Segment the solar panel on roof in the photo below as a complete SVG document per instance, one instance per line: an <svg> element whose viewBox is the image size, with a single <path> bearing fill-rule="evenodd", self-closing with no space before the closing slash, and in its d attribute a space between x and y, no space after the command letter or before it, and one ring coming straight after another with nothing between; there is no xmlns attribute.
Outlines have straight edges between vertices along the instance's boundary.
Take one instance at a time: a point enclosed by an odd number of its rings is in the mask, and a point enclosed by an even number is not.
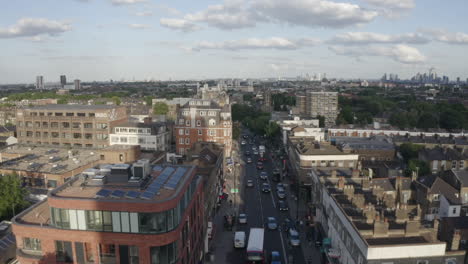
<svg viewBox="0 0 468 264"><path fill-rule="evenodd" d="M149 199L147 200L153 199L153 198L155 195L155 193L147 191L146 191L142 193L140 197L144 199Z"/></svg>
<svg viewBox="0 0 468 264"><path fill-rule="evenodd" d="M158 193L159 189L160 191L160 186L153 186L155 187L150 187L146 189L146 191L156 193Z"/></svg>
<svg viewBox="0 0 468 264"><path fill-rule="evenodd" d="M111 195L112 197L116 198L120 198L124 196L125 194L125 192L121 190L114 190Z"/></svg>
<svg viewBox="0 0 468 264"><path fill-rule="evenodd" d="M96 193L96 196L102 197L106 197L110 195L111 193L111 191L106 189L102 189Z"/></svg>
<svg viewBox="0 0 468 264"><path fill-rule="evenodd" d="M159 166L155 166L154 168L153 166L153 171L162 171L163 169L163 167Z"/></svg>
<svg viewBox="0 0 468 264"><path fill-rule="evenodd" d="M139 198L137 197L141 194L139 192L133 191L128 191L126 195L126 197L133 199Z"/></svg>
<svg viewBox="0 0 468 264"><path fill-rule="evenodd" d="M165 185L164 187L168 189L175 189L175 188L178 184L182 178L185 174L187 170L187 168L181 167L179 167L176 171L171 177Z"/></svg>

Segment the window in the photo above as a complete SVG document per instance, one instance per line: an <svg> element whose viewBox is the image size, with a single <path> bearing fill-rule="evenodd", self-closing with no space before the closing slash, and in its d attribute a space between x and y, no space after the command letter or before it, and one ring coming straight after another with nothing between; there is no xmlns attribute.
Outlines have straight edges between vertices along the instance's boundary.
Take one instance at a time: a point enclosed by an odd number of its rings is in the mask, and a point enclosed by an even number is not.
<svg viewBox="0 0 468 264"><path fill-rule="evenodd" d="M450 258L445 260L445 264L457 264L457 260L454 258Z"/></svg>
<svg viewBox="0 0 468 264"><path fill-rule="evenodd" d="M216 125L216 121L214 119L210 119L209 121L209 125L211 126L215 126Z"/></svg>
<svg viewBox="0 0 468 264"><path fill-rule="evenodd" d="M43 122L42 125L43 128L48 128L48 122Z"/></svg>
<svg viewBox="0 0 468 264"><path fill-rule="evenodd" d="M184 119L179 119L179 125L183 125L184 123Z"/></svg>
<svg viewBox="0 0 468 264"><path fill-rule="evenodd" d="M59 133L57 132L52 132L51 135L52 138L58 138L59 137Z"/></svg>
<svg viewBox="0 0 468 264"><path fill-rule="evenodd" d="M51 122L51 128L58 128L58 122Z"/></svg>
<svg viewBox="0 0 468 264"><path fill-rule="evenodd" d="M96 139L101 140L107 140L108 139L108 135L106 134L96 134Z"/></svg>
<svg viewBox="0 0 468 264"><path fill-rule="evenodd" d="M129 251L129 263L132 264L138 264L139 262L139 248L136 246L130 246L128 247Z"/></svg>
<svg viewBox="0 0 468 264"><path fill-rule="evenodd" d="M81 128L81 123L78 123L76 122L72 124L72 125L74 129L78 129Z"/></svg>
<svg viewBox="0 0 468 264"><path fill-rule="evenodd" d="M210 116L216 116L216 112L214 111L209 111L208 114Z"/></svg>
<svg viewBox="0 0 468 264"><path fill-rule="evenodd" d="M452 214L457 214L457 207L453 207L452 210Z"/></svg>
<svg viewBox="0 0 468 264"><path fill-rule="evenodd" d="M198 129L198 135L202 135L202 130L200 129Z"/></svg>
<svg viewBox="0 0 468 264"><path fill-rule="evenodd" d="M35 122L35 125L33 125L37 128L40 128L41 126L41 122Z"/></svg>
<svg viewBox="0 0 468 264"><path fill-rule="evenodd" d="M433 197L433 201L439 201L440 197L440 194L434 194Z"/></svg>
<svg viewBox="0 0 468 264"><path fill-rule="evenodd" d="M88 129L92 129L93 128L93 124L91 123L84 123L84 128Z"/></svg>
<svg viewBox="0 0 468 264"><path fill-rule="evenodd" d="M107 123L97 123L96 128L101 129L107 129L108 127Z"/></svg>
<svg viewBox="0 0 468 264"><path fill-rule="evenodd" d="M200 116L206 116L206 111L200 111Z"/></svg>
<svg viewBox="0 0 468 264"><path fill-rule="evenodd" d="M120 137L120 142L123 143L127 143L127 137Z"/></svg>
<svg viewBox="0 0 468 264"><path fill-rule="evenodd" d="M428 264L429 263L428 260L417 260L416 264Z"/></svg>
<svg viewBox="0 0 468 264"><path fill-rule="evenodd" d="M186 120L185 124L187 125L185 126L190 126L190 120Z"/></svg>
<svg viewBox="0 0 468 264"><path fill-rule="evenodd" d="M159 213L139 213L139 228L140 232L149 233L162 233L167 231L167 225L166 212L161 212Z"/></svg>
<svg viewBox="0 0 468 264"><path fill-rule="evenodd" d="M186 138L185 140L185 144L188 144L186 145L190 144L190 138Z"/></svg>
<svg viewBox="0 0 468 264"><path fill-rule="evenodd" d="M190 130L189 129L185 129L185 135L190 135Z"/></svg>
<svg viewBox="0 0 468 264"><path fill-rule="evenodd" d="M23 238L23 249L27 250L36 251L41 251L41 242L39 239L35 238Z"/></svg>
<svg viewBox="0 0 468 264"><path fill-rule="evenodd" d="M63 122L62 125L63 128L69 128L70 127L70 123L68 122Z"/></svg>
<svg viewBox="0 0 468 264"><path fill-rule="evenodd" d="M179 144L184 144L184 138L179 138Z"/></svg>
<svg viewBox="0 0 468 264"><path fill-rule="evenodd" d="M183 110L182 115L187 116L189 115L189 111L184 111Z"/></svg>
<svg viewBox="0 0 468 264"><path fill-rule="evenodd" d="M85 136L86 139L92 139L93 137L93 135L89 133L86 133Z"/></svg>
<svg viewBox="0 0 468 264"><path fill-rule="evenodd" d="M57 262L60 262L73 263L73 254L71 242L67 241L55 241L56 251L56 258Z"/></svg>
<svg viewBox="0 0 468 264"><path fill-rule="evenodd" d="M201 126L201 120L197 120L196 122L196 126L199 126L197 127Z"/></svg>
<svg viewBox="0 0 468 264"><path fill-rule="evenodd" d="M57 112L56 111L55 116L63 116L63 113L59 112Z"/></svg>
<svg viewBox="0 0 468 264"><path fill-rule="evenodd" d="M81 133L74 133L73 135L74 139L81 139L82 136Z"/></svg>
<svg viewBox="0 0 468 264"><path fill-rule="evenodd" d="M115 245L113 244L99 244L99 254L101 263L116 263L116 254Z"/></svg>
<svg viewBox="0 0 468 264"><path fill-rule="evenodd" d="M176 242L167 245L159 247L151 247L150 250L151 260L151 264L171 264L176 263L177 256L176 255L177 250L176 243Z"/></svg>
<svg viewBox="0 0 468 264"><path fill-rule="evenodd" d="M40 132L36 132L35 135L35 137L40 138L41 134Z"/></svg>
<svg viewBox="0 0 468 264"><path fill-rule="evenodd" d="M47 183L47 187L50 188L56 188L57 186L57 181L55 180L48 180Z"/></svg>

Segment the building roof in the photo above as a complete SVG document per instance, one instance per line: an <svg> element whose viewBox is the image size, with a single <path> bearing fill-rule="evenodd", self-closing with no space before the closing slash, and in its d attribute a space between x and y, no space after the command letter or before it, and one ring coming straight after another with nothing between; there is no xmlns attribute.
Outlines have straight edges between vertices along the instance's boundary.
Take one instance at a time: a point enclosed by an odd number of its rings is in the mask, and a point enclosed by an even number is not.
<svg viewBox="0 0 468 264"><path fill-rule="evenodd" d="M427 160L463 160L468 157L468 155L467 154L456 149L448 148L434 147L436 148L428 149L423 149L421 150L421 154L426 157Z"/></svg>
<svg viewBox="0 0 468 264"><path fill-rule="evenodd" d="M24 107L25 110L52 110L56 111L60 110L65 111L83 111L102 110L108 110L121 107L125 107L123 106L109 105L90 105L68 104L50 104L48 105L32 106Z"/></svg>
<svg viewBox="0 0 468 264"><path fill-rule="evenodd" d="M439 177L437 177L432 186L429 190L428 193L429 195L438 194L442 195L453 204L460 204L461 200L456 189Z"/></svg>
<svg viewBox="0 0 468 264"><path fill-rule="evenodd" d="M0 133L13 132L17 131L16 130L16 126L0 126Z"/></svg>
<svg viewBox="0 0 468 264"><path fill-rule="evenodd" d="M132 166L126 164L110 164L106 165L102 165L95 171L96 175L87 177L83 175L74 178L61 187L54 190L50 195L65 198L81 198L104 201L134 201L143 202L147 201L154 202L154 201L161 202L171 199L177 195L185 184L191 177L196 168L192 166L176 165L178 166L153 166L149 175L145 177L138 179L131 177L129 181L121 182L111 182L112 177L119 177L112 173L112 169L117 168L123 168L123 171ZM104 183L99 185L94 184L95 179L102 179L105 178ZM122 194L114 196L114 192Z"/></svg>
<svg viewBox="0 0 468 264"><path fill-rule="evenodd" d="M21 171L42 173L55 174L62 174L100 160L99 154L94 149L75 149L71 150L67 148L58 146L50 147L40 146L12 145L2 150L0 153L2 157L2 163L0 163L0 170L6 170Z"/></svg>
<svg viewBox="0 0 468 264"><path fill-rule="evenodd" d="M395 189L388 178L375 178L370 181L370 186L373 188L377 188L381 189L386 192L393 191L395 191Z"/></svg>
<svg viewBox="0 0 468 264"><path fill-rule="evenodd" d="M441 221L444 221L448 224L446 225L452 227L455 229L468 229L468 216L461 216L459 217L446 217L441 219Z"/></svg>
<svg viewBox="0 0 468 264"><path fill-rule="evenodd" d="M351 155L347 153L344 153L338 149L334 146L320 142L310 140L306 140L305 141L303 137L298 138L292 137L290 137L290 139L296 147L297 151L302 155Z"/></svg>
<svg viewBox="0 0 468 264"><path fill-rule="evenodd" d="M466 170L451 170L454 175L460 182L463 188L464 187L468 187L468 171Z"/></svg>

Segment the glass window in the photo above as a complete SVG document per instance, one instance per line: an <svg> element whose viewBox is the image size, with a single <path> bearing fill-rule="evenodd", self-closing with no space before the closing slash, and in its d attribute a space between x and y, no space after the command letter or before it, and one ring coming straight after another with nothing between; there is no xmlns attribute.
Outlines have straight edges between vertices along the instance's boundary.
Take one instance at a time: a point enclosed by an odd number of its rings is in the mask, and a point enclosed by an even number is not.
<svg viewBox="0 0 468 264"><path fill-rule="evenodd" d="M150 247L151 264L172 264L176 262L176 242L167 245L159 247Z"/></svg>
<svg viewBox="0 0 468 264"><path fill-rule="evenodd" d="M139 264L139 248L136 246L129 246L129 260L130 264Z"/></svg>
<svg viewBox="0 0 468 264"><path fill-rule="evenodd" d="M116 263L116 254L115 245L113 244L99 244L99 254L101 263Z"/></svg>
<svg viewBox="0 0 468 264"><path fill-rule="evenodd" d="M55 241L56 249L56 260L59 262L73 263L73 254L71 242L67 241Z"/></svg>
<svg viewBox="0 0 468 264"><path fill-rule="evenodd" d="M48 180L47 183L47 187L50 188L56 188L57 186L57 181L55 180Z"/></svg>
<svg viewBox="0 0 468 264"><path fill-rule="evenodd" d="M86 211L86 219L87 229L89 230L102 231L103 229L103 225L102 212L100 211Z"/></svg>
<svg viewBox="0 0 468 264"><path fill-rule="evenodd" d="M91 123L84 123L84 128L92 129L93 128L93 124Z"/></svg>
<svg viewBox="0 0 468 264"><path fill-rule="evenodd" d="M35 238L23 238L23 249L28 250L37 251L41 251L41 242L39 239Z"/></svg>
<svg viewBox="0 0 468 264"><path fill-rule="evenodd" d="M165 232L167 231L167 227L166 212L161 212L159 213L140 213L139 216L139 228L140 232L147 233L160 233Z"/></svg>

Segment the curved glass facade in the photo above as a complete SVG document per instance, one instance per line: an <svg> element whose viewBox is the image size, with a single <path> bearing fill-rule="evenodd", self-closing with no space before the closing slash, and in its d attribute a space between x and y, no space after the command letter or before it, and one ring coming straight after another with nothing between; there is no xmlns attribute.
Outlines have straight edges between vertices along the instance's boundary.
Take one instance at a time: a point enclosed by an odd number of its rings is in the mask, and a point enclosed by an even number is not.
<svg viewBox="0 0 468 264"><path fill-rule="evenodd" d="M190 202L197 185L197 179L193 179L187 190L180 200L176 207L166 211L160 212L149 213L114 211L80 210L71 209L51 208L51 225L57 228L65 229L110 232L138 233L149 234L157 234L169 232L177 228L181 222L181 218Z"/></svg>

